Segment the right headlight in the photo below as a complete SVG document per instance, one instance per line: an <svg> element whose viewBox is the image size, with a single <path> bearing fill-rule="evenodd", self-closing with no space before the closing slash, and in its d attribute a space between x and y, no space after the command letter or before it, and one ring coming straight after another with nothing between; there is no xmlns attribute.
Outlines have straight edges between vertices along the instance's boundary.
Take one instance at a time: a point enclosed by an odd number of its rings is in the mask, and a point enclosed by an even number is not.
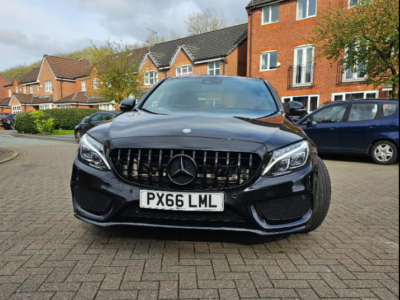
<svg viewBox="0 0 400 300"><path fill-rule="evenodd" d="M101 170L111 170L111 168L106 157L104 146L100 143L91 137L86 133L81 139L79 147L79 151L81 159L88 165L94 168Z"/></svg>
<svg viewBox="0 0 400 300"><path fill-rule="evenodd" d="M263 176L273 176L273 177L285 175L295 171L305 166L309 162L310 152L310 143L306 141L302 141L302 142L294 144L290 146L274 151L271 159L269 163L263 172Z"/></svg>

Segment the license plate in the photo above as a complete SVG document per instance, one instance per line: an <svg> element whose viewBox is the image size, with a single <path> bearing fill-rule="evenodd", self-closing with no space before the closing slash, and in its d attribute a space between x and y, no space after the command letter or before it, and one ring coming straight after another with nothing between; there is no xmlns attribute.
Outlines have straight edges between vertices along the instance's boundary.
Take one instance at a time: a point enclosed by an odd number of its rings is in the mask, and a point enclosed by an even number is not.
<svg viewBox="0 0 400 300"><path fill-rule="evenodd" d="M190 211L201 211L220 212L224 211L224 193L179 193L171 192L149 191L142 190L140 193L140 208L163 210Z"/></svg>

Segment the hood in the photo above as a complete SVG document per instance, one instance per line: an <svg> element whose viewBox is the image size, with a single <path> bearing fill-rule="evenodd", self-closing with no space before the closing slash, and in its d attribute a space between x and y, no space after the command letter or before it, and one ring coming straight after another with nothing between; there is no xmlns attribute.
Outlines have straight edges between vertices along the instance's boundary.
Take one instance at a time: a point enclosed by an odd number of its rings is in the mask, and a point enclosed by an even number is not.
<svg viewBox="0 0 400 300"><path fill-rule="evenodd" d="M93 129L88 133L100 142L105 143L112 140L144 137L148 138L189 137L219 139L233 141L243 141L264 144L269 152L307 138L304 131L290 121L281 113L277 113L269 117L263 118L249 118L221 115L202 114L186 115L157 115L141 111L126 113L118 117L108 124L104 124Z"/></svg>

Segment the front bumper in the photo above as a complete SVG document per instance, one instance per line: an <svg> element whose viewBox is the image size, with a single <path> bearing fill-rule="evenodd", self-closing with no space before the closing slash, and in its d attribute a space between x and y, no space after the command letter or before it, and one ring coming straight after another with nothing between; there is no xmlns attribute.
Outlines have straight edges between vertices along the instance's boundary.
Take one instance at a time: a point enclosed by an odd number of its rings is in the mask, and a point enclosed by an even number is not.
<svg viewBox="0 0 400 300"><path fill-rule="evenodd" d="M262 235L274 235L298 232L306 229L312 217L314 208L319 206L318 201L314 196L316 183L318 179L317 172L313 162L307 168L292 174L275 178L269 178L261 177L247 186L225 192L225 204L226 210L223 214L215 213L202 213L170 212L140 209L139 204L140 190L145 188L124 182L112 171L99 171L84 164L76 157L74 163L71 184L74 213L77 218L88 223L104 227L123 225L154 227L250 232Z"/></svg>

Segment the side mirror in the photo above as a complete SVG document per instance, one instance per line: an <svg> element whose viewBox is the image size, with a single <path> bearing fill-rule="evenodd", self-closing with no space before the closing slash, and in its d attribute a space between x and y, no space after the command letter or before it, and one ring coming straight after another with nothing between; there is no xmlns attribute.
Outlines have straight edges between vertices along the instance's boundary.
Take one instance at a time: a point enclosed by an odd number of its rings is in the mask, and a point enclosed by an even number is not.
<svg viewBox="0 0 400 300"><path fill-rule="evenodd" d="M307 128L311 128L313 126L313 122L311 118L310 117L307 121Z"/></svg>
<svg viewBox="0 0 400 300"><path fill-rule="evenodd" d="M306 115L307 115L307 111L302 103L294 101L290 101L284 105L286 113L289 116L297 116L302 117Z"/></svg>
<svg viewBox="0 0 400 300"><path fill-rule="evenodd" d="M128 98L130 99L123 100L120 104L120 110L124 112L131 111L135 107L136 103L136 99L134 98Z"/></svg>

